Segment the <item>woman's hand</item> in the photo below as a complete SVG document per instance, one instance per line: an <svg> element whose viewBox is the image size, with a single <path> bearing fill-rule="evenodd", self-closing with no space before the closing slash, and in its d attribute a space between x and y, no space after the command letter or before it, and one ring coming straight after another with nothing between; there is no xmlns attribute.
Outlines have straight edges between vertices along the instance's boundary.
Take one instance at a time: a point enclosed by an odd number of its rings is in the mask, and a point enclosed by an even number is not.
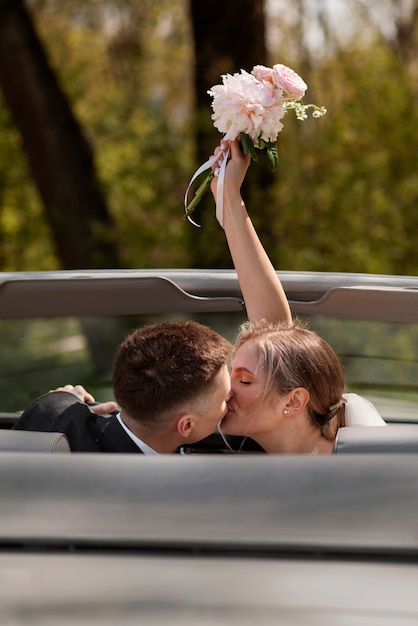
<svg viewBox="0 0 418 626"><path fill-rule="evenodd" d="M214 156L219 156L218 160L212 166L215 176L211 183L211 190L216 202L217 198L218 175L222 162L229 150L228 160L225 171L224 186L224 194L227 196L240 196L240 189L251 161L250 155L244 153L238 140L228 141L222 140L214 152Z"/></svg>
<svg viewBox="0 0 418 626"><path fill-rule="evenodd" d="M71 393L83 402L84 402L90 405L90 410L94 413L99 415L106 414L114 412L118 410L117 404L112 401L101 403L94 404L95 400L92 394L91 394L81 385L74 385L68 384L50 391L52 393L56 391L63 391Z"/></svg>

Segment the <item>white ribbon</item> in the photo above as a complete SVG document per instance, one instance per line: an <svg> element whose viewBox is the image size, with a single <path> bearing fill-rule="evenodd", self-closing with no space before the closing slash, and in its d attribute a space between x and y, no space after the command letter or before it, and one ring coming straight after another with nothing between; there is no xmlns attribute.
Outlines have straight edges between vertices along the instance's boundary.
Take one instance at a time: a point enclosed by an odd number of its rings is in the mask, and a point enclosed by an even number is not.
<svg viewBox="0 0 418 626"><path fill-rule="evenodd" d="M185 193L184 204L186 212L189 201L188 196L193 183L202 173L211 168L215 163L219 162L219 167L215 169L214 173L218 178L217 186L216 217L222 228L223 226L223 196L225 171L230 152L230 148L228 144L228 148L220 153L211 157L196 170L191 179ZM201 227L197 223L192 220L190 216L186 217L194 226ZM224 155L222 159L222 154Z"/></svg>
<svg viewBox="0 0 418 626"><path fill-rule="evenodd" d="M227 150L223 152L224 156L220 164L219 171L214 174L218 176L217 189L216 215L218 221L223 229L223 207L224 185L225 171L226 167L229 157L230 153L230 149L229 144Z"/></svg>

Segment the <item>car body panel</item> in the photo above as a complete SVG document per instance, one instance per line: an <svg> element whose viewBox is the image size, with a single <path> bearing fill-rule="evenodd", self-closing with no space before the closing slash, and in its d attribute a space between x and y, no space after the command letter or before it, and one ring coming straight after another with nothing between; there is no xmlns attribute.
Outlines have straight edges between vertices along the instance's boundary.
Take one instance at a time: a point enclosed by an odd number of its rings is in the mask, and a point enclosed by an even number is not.
<svg viewBox="0 0 418 626"><path fill-rule="evenodd" d="M127 548L221 551L252 553L350 554L418 556L418 457L414 455L352 455L312 457L308 455L170 455L156 456L134 455L9 453L0 455L0 474L8 478L0 483L0 495L4 511L0 521L1 542L65 546L72 548L82 545Z"/></svg>
<svg viewBox="0 0 418 626"><path fill-rule="evenodd" d="M65 315L126 315L142 313L154 313L224 311L242 311L243 302L235 270L121 270L117 271L97 270L9 273L0 273L0 318L37 316L51 317ZM417 321L418 277L309 272L277 272L282 282L294 313L320 314L367 319L380 319L386 321Z"/></svg>
<svg viewBox="0 0 418 626"><path fill-rule="evenodd" d="M416 595L418 580L416 567L408 563L390 563L383 566L379 563L329 560L273 559L222 557L100 554L36 554L0 555L2 582L0 589L0 617L3 624L42 626L138 626L253 626L257 624L267 626L415 626L418 619Z"/></svg>

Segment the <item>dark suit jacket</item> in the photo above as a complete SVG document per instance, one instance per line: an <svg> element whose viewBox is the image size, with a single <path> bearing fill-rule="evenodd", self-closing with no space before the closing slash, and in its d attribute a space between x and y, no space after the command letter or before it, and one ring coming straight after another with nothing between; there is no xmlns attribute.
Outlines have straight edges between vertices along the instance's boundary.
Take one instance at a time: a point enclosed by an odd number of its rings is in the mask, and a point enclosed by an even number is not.
<svg viewBox="0 0 418 626"><path fill-rule="evenodd" d="M92 413L87 405L71 393L63 391L58 391L45 394L30 404L11 428L19 430L24 430L63 433L67 436L72 452L142 453L141 449L137 446L122 427L114 414L110 417L99 416ZM214 433L200 442L182 446L174 452L191 453L217 453L230 454L237 450L244 452L263 452L262 448L249 438L235 437L228 437L232 446L232 450L226 447L224 442L218 433Z"/></svg>
<svg viewBox="0 0 418 626"><path fill-rule="evenodd" d="M91 413L88 405L79 400L74 394L62 390L42 395L28 406L13 426L13 429L23 430L64 433L67 437L72 451L79 452L143 453L132 440L121 426L115 414L108 418Z"/></svg>

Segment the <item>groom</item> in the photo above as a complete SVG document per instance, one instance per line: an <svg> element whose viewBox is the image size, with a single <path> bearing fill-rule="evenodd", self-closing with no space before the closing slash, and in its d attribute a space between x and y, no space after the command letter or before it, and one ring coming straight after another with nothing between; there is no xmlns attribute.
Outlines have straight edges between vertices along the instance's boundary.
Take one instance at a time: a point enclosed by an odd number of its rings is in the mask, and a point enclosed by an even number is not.
<svg viewBox="0 0 418 626"><path fill-rule="evenodd" d="M124 340L117 350L113 374L113 393L120 410L107 417L94 413L87 403L94 399L80 386L74 387L70 385L48 393L35 400L23 413L14 425L14 429L65 433L73 452L104 452L157 454L172 453L182 446L192 444L212 434L227 412L227 403L230 393L230 381L227 363L233 346L223 337L208 327L191 321L182 323L168 322L138 328Z"/></svg>

